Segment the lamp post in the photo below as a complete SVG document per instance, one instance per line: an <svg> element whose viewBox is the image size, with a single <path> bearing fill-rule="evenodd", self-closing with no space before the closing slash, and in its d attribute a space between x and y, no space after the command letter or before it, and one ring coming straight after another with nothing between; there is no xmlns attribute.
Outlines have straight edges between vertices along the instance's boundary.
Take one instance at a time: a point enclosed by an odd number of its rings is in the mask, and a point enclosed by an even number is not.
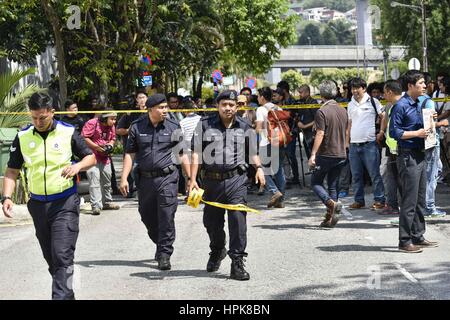
<svg viewBox="0 0 450 320"><path fill-rule="evenodd" d="M423 58L423 68L424 72L428 72L427 46L427 42L426 21L425 0L420 0L420 6L414 5L409 5L401 3L395 1L391 2L391 7L406 7L416 11L421 12L422 32L422 36Z"/></svg>

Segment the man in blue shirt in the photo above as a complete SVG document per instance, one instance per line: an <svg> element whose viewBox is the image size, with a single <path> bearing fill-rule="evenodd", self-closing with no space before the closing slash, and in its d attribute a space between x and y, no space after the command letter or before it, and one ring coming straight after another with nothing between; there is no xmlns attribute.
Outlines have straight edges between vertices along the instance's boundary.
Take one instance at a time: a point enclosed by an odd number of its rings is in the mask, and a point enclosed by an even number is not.
<svg viewBox="0 0 450 320"><path fill-rule="evenodd" d="M398 150L397 165L402 185L402 195L399 226L399 250L403 252L412 253L422 252L422 248L438 247L437 242L428 241L424 238L425 228L425 222L424 215L426 212L426 166L424 144L424 139L428 136L429 132L424 127L422 111L421 106L418 102L418 98L424 94L426 89L424 77L420 71L414 70L410 70L403 77L404 85L407 90L405 94L394 106L391 112L389 131L390 136L398 141Z"/></svg>

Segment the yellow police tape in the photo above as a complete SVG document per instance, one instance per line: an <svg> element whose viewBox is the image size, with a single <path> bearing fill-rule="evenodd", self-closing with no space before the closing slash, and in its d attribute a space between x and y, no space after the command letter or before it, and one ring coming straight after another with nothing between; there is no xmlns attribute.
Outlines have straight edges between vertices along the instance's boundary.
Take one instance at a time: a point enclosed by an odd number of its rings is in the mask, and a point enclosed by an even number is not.
<svg viewBox="0 0 450 320"><path fill-rule="evenodd" d="M321 107L321 104L301 104L299 105L288 105L280 106L280 108L289 110L290 109L317 109ZM168 112L213 112L217 111L217 108L204 108L182 109L176 109L168 110ZM78 114L90 114L111 113L111 110L94 110L89 111L77 111ZM145 110L140 110L136 109L134 110L114 110L113 113L145 113L149 111ZM27 111L23 112L12 112L4 111L0 113L0 115L30 115L30 112ZM436 98L430 99L436 102L450 102L450 96L445 98ZM73 111L55 111L55 114L73 114ZM256 110L256 107L242 107L237 110ZM346 107L348 104L348 102L343 102L341 103L337 103L341 106ZM385 100L379 100L382 104L386 102Z"/></svg>
<svg viewBox="0 0 450 320"><path fill-rule="evenodd" d="M204 193L204 189L198 188L200 189L193 189L189 194L189 196L187 200L187 204L193 208L197 208L200 204L200 202L202 202L208 205L228 210L241 211L251 212L260 214L260 211L249 207L243 204L222 204L222 203L206 201L202 199Z"/></svg>

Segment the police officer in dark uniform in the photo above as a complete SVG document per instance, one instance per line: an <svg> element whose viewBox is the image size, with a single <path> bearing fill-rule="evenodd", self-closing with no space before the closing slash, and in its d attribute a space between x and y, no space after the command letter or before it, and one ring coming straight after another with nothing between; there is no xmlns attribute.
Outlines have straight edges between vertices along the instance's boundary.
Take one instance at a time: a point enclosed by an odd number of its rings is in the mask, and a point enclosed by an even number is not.
<svg viewBox="0 0 450 320"><path fill-rule="evenodd" d="M148 116L144 116L132 123L128 133L128 141L125 154L120 187L122 195L127 196L129 189L127 178L131 170L133 161L135 157L138 164L134 172L138 191L139 211L141 218L147 229L150 238L157 246L155 258L158 262L158 269L163 270L171 270L170 257L173 252L173 245L175 238L175 227L174 218L177 207L178 182L179 176L176 164L175 152L177 148L182 149L183 139L180 126L176 121L167 118L168 108L166 97L161 94L154 94L145 102L148 109ZM189 171L188 158L183 153L180 157L182 166L189 177Z"/></svg>
<svg viewBox="0 0 450 320"><path fill-rule="evenodd" d="M73 126L53 119L54 111L51 97L43 93L35 93L30 97L29 104L33 124L26 127L18 133L10 149L10 157L5 174L3 185L2 209L5 217L12 217L12 211L13 203L11 197L15 188L16 181L22 167L26 168L27 183L30 193L30 199L27 206L33 220L36 232L44 257L48 264L50 273L53 279L52 290L52 299L59 300L70 300L75 299L72 284L74 255L79 228L80 199L77 193L76 184L74 177L79 171L88 169L96 163L95 157ZM82 160L77 163L72 162L73 155Z"/></svg>
<svg viewBox="0 0 450 320"><path fill-rule="evenodd" d="M190 193L194 188L199 189L196 180L200 162L201 164L201 175L205 192L203 198L208 201L212 201L227 204L245 204L247 196L247 177L246 173L248 166L245 161L245 153L249 154L250 161L256 168L256 183L265 184L264 174L259 157L256 151L256 136L249 123L237 115L237 92L233 90L227 90L218 95L216 100L218 104L218 113L202 119L199 123L194 134L191 147L192 151L191 177L189 187ZM228 254L232 260L231 269L231 278L238 280L249 280L250 276L244 268L244 257L248 256L245 251L247 243L246 211L239 211L228 210L228 223L230 235L230 242ZM222 260L226 257L224 223L225 209L205 205L204 210L203 222L210 239L210 257L206 267L208 272L218 271Z"/></svg>

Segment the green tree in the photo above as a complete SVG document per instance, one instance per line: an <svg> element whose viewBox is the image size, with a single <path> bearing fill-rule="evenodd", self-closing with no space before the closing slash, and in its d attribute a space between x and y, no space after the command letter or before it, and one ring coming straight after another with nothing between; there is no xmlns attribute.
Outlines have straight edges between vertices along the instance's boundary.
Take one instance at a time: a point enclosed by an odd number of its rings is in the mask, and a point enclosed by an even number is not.
<svg viewBox="0 0 450 320"><path fill-rule="evenodd" d="M159 90L176 90L180 81L192 79L193 93L200 94L203 83L213 68L221 67L231 73L243 73L261 74L269 69L274 59L278 57L281 48L293 43L296 37L295 26L298 16L288 14L288 1L246 0L122 0L118 1L108 0L31 0L19 5L13 0L5 0L0 3L0 21L10 35L0 34L0 55L33 62L35 55L43 51L48 44L55 46L60 92L63 101L67 95L82 101L93 94L116 100L134 91L135 81L142 71L151 72ZM69 5L77 5L81 10L81 29L69 30L66 26L70 13L65 11ZM151 67L144 66L140 59L142 55L149 55L154 63ZM24 34L13 34L20 27Z"/></svg>
<svg viewBox="0 0 450 320"><path fill-rule="evenodd" d="M51 41L50 27L46 19L42 14L40 4L35 1L26 1L2 0L0 3L0 57L5 57L15 62L27 64L33 64L35 56L43 52L47 46Z"/></svg>
<svg viewBox="0 0 450 320"><path fill-rule="evenodd" d="M309 78L310 84L316 87L324 80L333 80L338 83L343 83L357 76L358 72L356 68L347 68L343 69L333 68L317 68L313 69Z"/></svg>
<svg viewBox="0 0 450 320"><path fill-rule="evenodd" d="M27 76L34 75L35 71L34 67L23 71L18 70L11 72L0 74L0 112L24 112L28 111L27 102L30 96L36 92L41 92L44 91L34 84L30 84L20 91L15 91L14 88L21 79ZM0 128L18 128L30 122L30 115L20 115L0 115Z"/></svg>
<svg viewBox="0 0 450 320"><path fill-rule="evenodd" d="M398 7L392 8L390 5L391 1L385 0L372 0L372 3L379 6L381 10L381 28L377 33L384 46L395 45L404 45L409 47L406 58L417 57L422 63L421 13L405 7ZM432 73L444 70L450 70L450 38L447 36L450 29L450 4L448 0L444 1L440 0L425 0L427 24L428 61L429 69ZM407 3L410 4L420 6L419 0L414 0Z"/></svg>
<svg viewBox="0 0 450 320"><path fill-rule="evenodd" d="M298 20L298 15L287 15L288 11L288 0L216 0L216 10L221 13L223 21L223 32L225 39L225 50L223 58L225 63L232 64L242 72L247 72L259 75L267 71L271 66L274 59L278 58L281 47L285 47L295 42L296 38L296 23Z"/></svg>
<svg viewBox="0 0 450 320"><path fill-rule="evenodd" d="M328 26L327 25L322 33L323 43L326 45L334 45L338 44L338 40L335 32Z"/></svg>
<svg viewBox="0 0 450 320"><path fill-rule="evenodd" d="M305 80L301 73L295 70L290 70L286 72L283 72L281 76L282 80L287 81L291 89L291 91L295 91L300 85L305 83Z"/></svg>
<svg viewBox="0 0 450 320"><path fill-rule="evenodd" d="M323 40L322 36L320 32L320 28L314 24L310 22L305 28L301 34L299 38L298 43L301 45L321 45L323 44Z"/></svg>
<svg viewBox="0 0 450 320"><path fill-rule="evenodd" d="M349 23L341 19L337 19L339 20L334 20L330 21L327 25L329 28L333 30L337 38L337 44L342 45L355 45L356 43L356 35L355 30L352 30L352 25Z"/></svg>

